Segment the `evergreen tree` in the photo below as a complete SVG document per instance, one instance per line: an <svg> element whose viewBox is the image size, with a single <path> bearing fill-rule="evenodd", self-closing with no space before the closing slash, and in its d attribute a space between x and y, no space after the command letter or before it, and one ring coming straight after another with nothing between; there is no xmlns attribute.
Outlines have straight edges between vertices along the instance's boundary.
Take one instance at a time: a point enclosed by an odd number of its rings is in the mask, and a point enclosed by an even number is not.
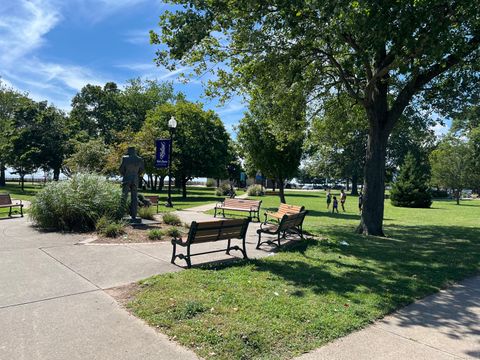
<svg viewBox="0 0 480 360"><path fill-rule="evenodd" d="M431 196L427 183L428 183L428 172L425 171L425 167L410 153L408 153L402 166L396 182L393 184L391 192L391 201L392 205L401 207L424 208L430 207L432 203Z"/></svg>

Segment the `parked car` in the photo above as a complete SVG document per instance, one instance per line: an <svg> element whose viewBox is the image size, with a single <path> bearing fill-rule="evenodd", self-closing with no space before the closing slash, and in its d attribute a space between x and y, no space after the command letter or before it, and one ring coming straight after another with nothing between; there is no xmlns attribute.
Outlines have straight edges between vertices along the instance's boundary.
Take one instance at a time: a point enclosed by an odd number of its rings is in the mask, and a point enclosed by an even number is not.
<svg viewBox="0 0 480 360"><path fill-rule="evenodd" d="M301 188L304 190L313 190L314 188L313 184L306 184Z"/></svg>

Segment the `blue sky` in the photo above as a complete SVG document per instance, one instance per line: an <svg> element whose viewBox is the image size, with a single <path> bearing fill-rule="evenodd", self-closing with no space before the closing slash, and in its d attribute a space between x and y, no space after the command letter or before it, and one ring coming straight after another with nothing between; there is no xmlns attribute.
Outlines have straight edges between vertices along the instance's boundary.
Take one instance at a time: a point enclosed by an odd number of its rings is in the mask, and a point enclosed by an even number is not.
<svg viewBox="0 0 480 360"><path fill-rule="evenodd" d="M156 48L149 44L149 29L158 30L158 16L171 6L157 0L2 0L0 4L0 77L8 84L22 91L27 91L35 101L46 100L69 112L71 98L87 83L103 85L106 81L113 81L122 86L127 79L138 77L169 81L173 81L176 90L184 92L190 101L203 101L206 108L215 109L231 133L234 125L241 119L246 106L236 97L222 107L218 107L215 100L201 99L202 83L208 78L196 78L188 84L182 84L176 79L176 74L155 66L153 62ZM445 133L448 127L439 124L434 128L437 134Z"/></svg>
<svg viewBox="0 0 480 360"><path fill-rule="evenodd" d="M11 0L0 2L0 76L3 81L17 89L28 92L35 101L46 100L69 112L71 98L87 83L103 85L106 81L113 81L122 86L127 79L138 77L169 81L173 81L176 90L184 92L190 101L203 101L206 108L214 109L221 117L230 132L242 116L245 107L237 97L222 107L218 107L215 100L201 98L202 90L202 82L207 78L196 78L188 84L183 84L177 81L176 74L156 66L153 62L156 48L149 44L149 30L158 30L158 16L170 6L159 1L148 0Z"/></svg>

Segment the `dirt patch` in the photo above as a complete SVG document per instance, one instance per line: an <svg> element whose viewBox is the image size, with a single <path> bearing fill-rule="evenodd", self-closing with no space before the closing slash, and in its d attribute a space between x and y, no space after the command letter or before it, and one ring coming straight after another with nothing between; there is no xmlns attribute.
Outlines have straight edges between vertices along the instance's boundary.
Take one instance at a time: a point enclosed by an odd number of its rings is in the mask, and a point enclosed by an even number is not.
<svg viewBox="0 0 480 360"><path fill-rule="evenodd" d="M98 244L118 244L141 243L155 243L169 241L173 238L168 235L163 235L160 240L151 240L148 236L150 230L157 229L163 232L167 231L174 226L163 224L153 224L138 227L126 226L125 229L125 234L119 236L115 238L111 238L102 236L95 233L91 235L96 235L96 239L89 243ZM184 227L180 226L176 226L175 228L179 229L182 234L182 238L185 238L186 234L188 234L188 229Z"/></svg>
<svg viewBox="0 0 480 360"><path fill-rule="evenodd" d="M104 291L111 296L120 304L124 307L131 301L135 298L136 294L143 288L137 283L133 283L126 285L107 289Z"/></svg>

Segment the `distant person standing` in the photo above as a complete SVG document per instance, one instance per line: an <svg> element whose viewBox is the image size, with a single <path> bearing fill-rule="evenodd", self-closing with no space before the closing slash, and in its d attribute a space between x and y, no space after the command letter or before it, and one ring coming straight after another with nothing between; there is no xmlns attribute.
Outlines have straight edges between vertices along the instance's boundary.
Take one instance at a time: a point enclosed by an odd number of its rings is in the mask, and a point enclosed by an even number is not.
<svg viewBox="0 0 480 360"><path fill-rule="evenodd" d="M346 199L346 194L344 190L342 188L340 196L340 201L342 208L342 209L345 213L345 207L344 207Z"/></svg>
<svg viewBox="0 0 480 360"><path fill-rule="evenodd" d="M327 210L329 210L329 206L330 206L332 200L332 196L331 195L330 190L327 190L326 199L327 206Z"/></svg>
<svg viewBox="0 0 480 360"><path fill-rule="evenodd" d="M358 200L358 204L359 212L362 213L363 205L363 194L361 191L359 194Z"/></svg>
<svg viewBox="0 0 480 360"><path fill-rule="evenodd" d="M338 201L336 197L337 196L333 196L333 200L332 213L335 213L335 209L337 213L339 213L338 208Z"/></svg>

